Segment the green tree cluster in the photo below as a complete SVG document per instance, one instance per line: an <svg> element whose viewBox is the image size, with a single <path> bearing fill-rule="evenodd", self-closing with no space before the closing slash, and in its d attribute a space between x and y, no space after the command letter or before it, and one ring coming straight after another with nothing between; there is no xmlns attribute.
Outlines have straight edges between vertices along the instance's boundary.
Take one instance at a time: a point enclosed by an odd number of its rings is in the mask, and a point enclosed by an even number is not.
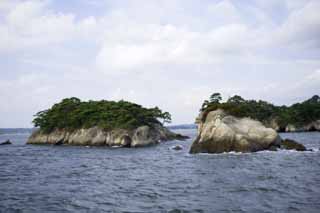
<svg viewBox="0 0 320 213"><path fill-rule="evenodd" d="M300 103L297 103L290 106L276 106L272 104L265 101L259 100L246 100L238 95L231 97L225 102L221 102L222 98L220 93L215 93L210 96L209 100L205 100L200 110L204 113L203 120L208 112L218 109L222 109L234 116L239 117L249 117L260 121L266 123L274 119L275 119L280 126L284 127L289 124L297 125L298 127L320 119L320 97L316 95L309 99Z"/></svg>
<svg viewBox="0 0 320 213"><path fill-rule="evenodd" d="M53 105L50 109L38 112L35 116L33 122L35 126L46 132L50 132L56 129L65 129L72 130L80 128L88 128L96 126L109 130L116 129L133 129L143 125L152 126L156 124L162 125L171 122L171 117L170 113L161 111L158 107L152 108L145 108L140 105L122 100L117 102L104 100L98 101L82 101L77 98L73 97L64 99L59 103Z"/></svg>

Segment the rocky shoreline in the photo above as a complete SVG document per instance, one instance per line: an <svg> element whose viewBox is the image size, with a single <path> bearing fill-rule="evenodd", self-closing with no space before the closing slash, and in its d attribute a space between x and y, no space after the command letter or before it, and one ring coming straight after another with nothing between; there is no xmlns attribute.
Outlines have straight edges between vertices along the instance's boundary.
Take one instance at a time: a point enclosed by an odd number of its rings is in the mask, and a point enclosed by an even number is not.
<svg viewBox="0 0 320 213"><path fill-rule="evenodd" d="M267 122L263 122L263 124L267 127L272 128L278 132L282 132L280 133L287 132L305 132L316 131L320 131L320 120L317 120L305 125L299 126L292 124L288 124L284 126L279 125L275 119L270 120L272 121Z"/></svg>
<svg viewBox="0 0 320 213"><path fill-rule="evenodd" d="M132 130L118 129L107 131L103 129L98 127L94 127L86 129L83 128L72 131L65 130L61 130L57 129L49 133L46 133L40 130L36 130L28 139L27 144L36 144L43 145L47 144L58 145L74 145L97 146L108 146L131 147L140 147L154 145L165 141L174 140L184 140L189 137L185 136L171 132L166 128L160 125L151 127L149 126L142 126Z"/></svg>

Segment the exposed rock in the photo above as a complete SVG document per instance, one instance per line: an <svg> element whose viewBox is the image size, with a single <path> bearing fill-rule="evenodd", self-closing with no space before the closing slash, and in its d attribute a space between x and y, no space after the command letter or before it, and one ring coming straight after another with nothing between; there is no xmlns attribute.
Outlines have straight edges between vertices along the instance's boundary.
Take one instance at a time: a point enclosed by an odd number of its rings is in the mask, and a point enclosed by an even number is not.
<svg viewBox="0 0 320 213"><path fill-rule="evenodd" d="M132 147L136 147L147 146L156 144L160 142L160 138L162 138L165 136L157 133L155 130L156 129L152 129L148 126L141 126L143 127L139 127L135 132L132 139L133 139L131 145Z"/></svg>
<svg viewBox="0 0 320 213"><path fill-rule="evenodd" d="M237 118L227 114L222 110L219 109L214 111L209 112L206 117L201 113L197 119L198 127L198 136L191 146L190 153L218 153L234 151L239 152L254 152L262 150L267 150L271 147L280 147L281 139L277 132L273 129L265 127L261 122L253 120L249 118Z"/></svg>
<svg viewBox="0 0 320 213"><path fill-rule="evenodd" d="M173 146L171 149L176 150L179 151L177 150L182 150L184 148L180 145L175 145L177 146Z"/></svg>
<svg viewBox="0 0 320 213"><path fill-rule="evenodd" d="M10 140L6 140L6 141L0 143L0 145L11 145L12 144Z"/></svg>
<svg viewBox="0 0 320 213"><path fill-rule="evenodd" d="M281 144L281 148L284 149L290 150L305 151L307 150L305 146L293 140L289 139L284 139Z"/></svg>
<svg viewBox="0 0 320 213"><path fill-rule="evenodd" d="M303 132L316 131L320 131L320 120L316 120L318 121L314 121L308 124L301 126L298 127L292 124L288 124L285 129L285 132Z"/></svg>
<svg viewBox="0 0 320 213"><path fill-rule="evenodd" d="M285 132L296 132L297 130L297 129L294 125L290 124L289 123L286 127Z"/></svg>
<svg viewBox="0 0 320 213"><path fill-rule="evenodd" d="M299 126L292 124L289 123L289 124L282 126L280 126L275 118L273 118L271 119L262 123L267 127L272 128L278 132L303 132L316 131L320 131L320 120L317 120L301 126Z"/></svg>
<svg viewBox="0 0 320 213"><path fill-rule="evenodd" d="M271 118L271 119L263 123L266 127L271 128L277 131L277 132L281 132L283 128L284 130L285 128L280 127L280 126L275 118Z"/></svg>
<svg viewBox="0 0 320 213"><path fill-rule="evenodd" d="M54 145L59 146L59 145L63 145L63 140L64 139L60 140L55 143L54 144Z"/></svg>
<svg viewBox="0 0 320 213"><path fill-rule="evenodd" d="M304 127L305 130L308 131L320 131L320 120L316 120L318 121L315 121L305 126Z"/></svg>
<svg viewBox="0 0 320 213"><path fill-rule="evenodd" d="M273 145L269 147L268 150L271 151L278 151L279 146L275 146Z"/></svg>
<svg viewBox="0 0 320 213"><path fill-rule="evenodd" d="M191 138L189 136L185 136L180 134L176 134L176 138L174 139L179 140L185 140Z"/></svg>
<svg viewBox="0 0 320 213"><path fill-rule="evenodd" d="M40 130L35 131L29 138L27 142L29 144L47 144L60 145L64 144L69 145L100 146L139 147L153 145L158 143L162 141L175 140L173 139L181 140L187 137L172 132L160 125L152 127L146 126L142 126L136 129L132 130L116 129L117 130L106 131L98 127L94 127L86 129L78 129L73 131L61 130L55 130L49 133L46 133Z"/></svg>

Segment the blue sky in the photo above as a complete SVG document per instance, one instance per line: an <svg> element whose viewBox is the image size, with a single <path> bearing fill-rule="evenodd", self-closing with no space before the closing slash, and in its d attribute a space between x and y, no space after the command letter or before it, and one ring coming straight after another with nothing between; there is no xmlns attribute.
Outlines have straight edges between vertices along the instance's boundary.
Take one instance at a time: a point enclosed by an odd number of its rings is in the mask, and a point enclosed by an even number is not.
<svg viewBox="0 0 320 213"><path fill-rule="evenodd" d="M66 97L76 96L84 100L98 100L102 99L115 100L125 99L150 107L157 106L172 113L173 123L192 123L203 100L214 92L220 92L226 97L238 94L249 99L263 99L276 104L289 104L306 99L320 92L320 1L316 0L253 0L243 1L221 0L212 1L180 0L126 0L113 1L109 0L23 0L0 0L0 99L0 127L31 127L33 114L48 107Z"/></svg>

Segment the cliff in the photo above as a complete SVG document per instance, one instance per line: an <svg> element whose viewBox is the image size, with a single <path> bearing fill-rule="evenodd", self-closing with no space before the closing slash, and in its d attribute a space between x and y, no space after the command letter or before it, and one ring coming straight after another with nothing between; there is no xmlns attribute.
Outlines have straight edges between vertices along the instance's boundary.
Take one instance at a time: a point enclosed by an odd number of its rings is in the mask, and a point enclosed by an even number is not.
<svg viewBox="0 0 320 213"><path fill-rule="evenodd" d="M265 150L275 151L278 149L295 149L299 151L303 151L306 150L304 146L294 141L287 140L283 140L274 129L265 127L261 122L247 117L240 118L230 115L223 110L219 109L206 113L201 113L196 120L198 127L198 135L191 147L190 153L219 153L235 151L236 152L255 152Z"/></svg>
<svg viewBox="0 0 320 213"><path fill-rule="evenodd" d="M316 131L320 131L320 120L318 120L312 121L306 124L298 124L290 123L282 125L276 120L278 119L271 119L268 121L264 121L263 124L268 127L272 128L278 132L303 132Z"/></svg>
<svg viewBox="0 0 320 213"><path fill-rule="evenodd" d="M45 144L68 145L75 145L98 146L109 146L132 147L139 147L153 145L166 141L171 140L183 140L188 137L178 134L174 133L162 126L158 125L153 127L146 126L142 126L137 128L133 130L117 129L108 131L96 126L91 128L85 129L83 128L71 131L65 130L61 130L57 129L49 133L46 133L40 130L35 131L28 139L27 144Z"/></svg>

